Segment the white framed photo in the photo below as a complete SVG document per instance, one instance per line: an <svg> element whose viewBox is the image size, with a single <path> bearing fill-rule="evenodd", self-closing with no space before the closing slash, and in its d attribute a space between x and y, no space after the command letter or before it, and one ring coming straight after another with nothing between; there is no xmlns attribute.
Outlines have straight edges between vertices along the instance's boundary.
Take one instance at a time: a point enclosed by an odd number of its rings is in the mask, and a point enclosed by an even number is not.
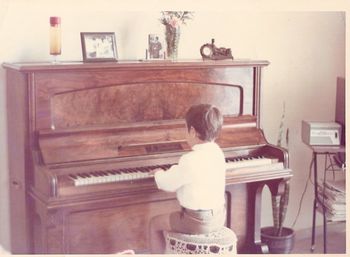
<svg viewBox="0 0 350 257"><path fill-rule="evenodd" d="M117 50L115 36L114 32L81 32L81 39L83 59L84 62L91 62L112 61L117 61Z"/></svg>

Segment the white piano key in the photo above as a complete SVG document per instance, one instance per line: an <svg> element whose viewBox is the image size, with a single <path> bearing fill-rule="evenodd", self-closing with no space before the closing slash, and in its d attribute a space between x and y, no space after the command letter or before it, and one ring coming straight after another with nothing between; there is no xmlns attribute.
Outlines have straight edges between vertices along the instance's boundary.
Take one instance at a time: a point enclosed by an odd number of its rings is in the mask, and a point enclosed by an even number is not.
<svg viewBox="0 0 350 257"><path fill-rule="evenodd" d="M231 169L247 167L252 167L257 166L270 164L275 161L273 159L265 158L252 158L254 159L238 160L240 161L228 162L226 163L226 167L227 169Z"/></svg>

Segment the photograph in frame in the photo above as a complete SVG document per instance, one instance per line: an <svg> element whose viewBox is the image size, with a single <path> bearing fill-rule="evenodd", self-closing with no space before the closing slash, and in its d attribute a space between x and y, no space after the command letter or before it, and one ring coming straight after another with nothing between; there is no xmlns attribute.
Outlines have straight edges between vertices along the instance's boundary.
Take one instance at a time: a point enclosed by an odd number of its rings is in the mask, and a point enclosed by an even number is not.
<svg viewBox="0 0 350 257"><path fill-rule="evenodd" d="M158 35L156 34L149 34L148 36L148 40L147 59L154 60L160 60L165 58L165 49L166 49L164 40Z"/></svg>
<svg viewBox="0 0 350 257"><path fill-rule="evenodd" d="M115 33L111 32L81 32L81 39L83 59L84 62L94 62L113 61L117 61L118 57L117 56L117 50L115 37Z"/></svg>

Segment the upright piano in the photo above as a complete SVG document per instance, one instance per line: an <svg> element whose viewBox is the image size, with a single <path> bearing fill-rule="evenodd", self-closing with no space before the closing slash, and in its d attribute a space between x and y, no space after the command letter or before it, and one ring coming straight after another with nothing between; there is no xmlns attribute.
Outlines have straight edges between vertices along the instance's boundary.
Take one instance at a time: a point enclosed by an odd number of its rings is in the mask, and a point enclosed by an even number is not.
<svg viewBox="0 0 350 257"><path fill-rule="evenodd" d="M223 149L227 162L226 191L227 219L226 225L234 230L238 237L238 253L260 253L266 251L260 240L261 196L263 188L267 186L273 195L281 194L281 188L292 176L288 161L288 153L283 149L267 143L260 122L261 71L269 62L248 60L208 61L183 61L126 61L102 63L85 63L75 62L54 64L44 63L4 63L7 79L8 137L12 253L108 254L131 248L137 253L148 253L148 232L150 219L156 215L168 213L179 209L174 193L163 192L156 188L154 180L147 172L158 167L165 169L176 163L181 155L191 150L187 143L184 115L192 104L209 103L218 107L224 115L224 125L217 142Z"/></svg>

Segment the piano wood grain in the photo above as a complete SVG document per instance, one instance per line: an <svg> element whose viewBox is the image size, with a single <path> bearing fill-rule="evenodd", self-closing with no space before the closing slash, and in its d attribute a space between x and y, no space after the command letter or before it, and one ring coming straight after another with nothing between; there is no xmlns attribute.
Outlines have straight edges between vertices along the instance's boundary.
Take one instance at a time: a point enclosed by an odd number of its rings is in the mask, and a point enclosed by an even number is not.
<svg viewBox="0 0 350 257"><path fill-rule="evenodd" d="M25 253L65 254L76 253L92 254L113 253L129 248L139 253L148 253L147 238L148 224L151 217L180 209L174 194L158 191L152 179L107 183L76 187L68 176L97 171L151 166L177 163L181 155L190 150L185 141L186 130L183 118L185 111L194 103L209 103L217 105L225 115L222 133L217 142L223 149L227 158L231 157L264 156L277 159L283 163L283 169L236 174L228 171L226 192L227 206L227 226L232 228L238 236L238 253L260 253L263 248L260 238L261 190L267 185L273 194L279 194L278 188L292 175L288 162L288 154L285 150L268 144L260 127L261 72L267 61L193 61L153 62L83 63L61 63L57 65L41 63L6 63L8 112L10 189L11 205L11 234L12 250L14 254ZM181 147L171 147L172 144L181 144Z"/></svg>

